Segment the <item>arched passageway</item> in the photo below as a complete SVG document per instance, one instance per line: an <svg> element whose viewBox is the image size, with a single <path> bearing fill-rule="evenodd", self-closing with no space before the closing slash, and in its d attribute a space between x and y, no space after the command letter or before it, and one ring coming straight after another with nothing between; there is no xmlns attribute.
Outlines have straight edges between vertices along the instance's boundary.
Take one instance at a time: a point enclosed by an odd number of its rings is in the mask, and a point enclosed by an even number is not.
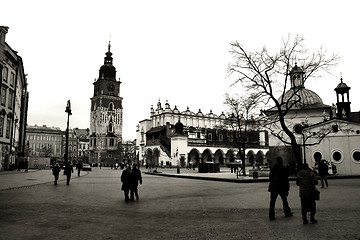
<svg viewBox="0 0 360 240"><path fill-rule="evenodd" d="M216 163L220 163L218 164L223 165L225 164L224 161L224 155L223 151L219 149L219 150L216 151L214 157L215 164Z"/></svg>
<svg viewBox="0 0 360 240"><path fill-rule="evenodd" d="M212 162L212 155L210 150L208 149L204 150L204 151L202 155L202 163L211 162Z"/></svg>
<svg viewBox="0 0 360 240"><path fill-rule="evenodd" d="M193 149L189 152L188 156L188 160L190 164L190 165L195 166L197 167L199 163L200 158L200 154L198 150L197 149Z"/></svg>

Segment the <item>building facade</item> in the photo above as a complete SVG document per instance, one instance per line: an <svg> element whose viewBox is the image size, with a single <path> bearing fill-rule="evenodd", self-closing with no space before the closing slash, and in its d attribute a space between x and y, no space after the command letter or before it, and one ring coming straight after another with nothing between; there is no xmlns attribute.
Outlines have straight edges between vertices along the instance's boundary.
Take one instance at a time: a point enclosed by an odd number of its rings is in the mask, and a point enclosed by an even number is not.
<svg viewBox="0 0 360 240"><path fill-rule="evenodd" d="M195 166L206 163L223 165L235 163L240 161L240 155L233 138L234 131L229 129L224 112L218 116L211 111L207 114L203 114L200 108L197 113L192 112L188 107L186 111L180 112L176 106L171 110L170 105L167 101L162 109L160 99L155 110L152 106L150 112L150 119L141 120L137 127L136 143L137 157L141 163L156 166L186 166L190 165ZM252 164L256 162L262 165L265 164L266 155L268 151L267 133L256 129L248 131L247 136L245 155L246 159L246 164Z"/></svg>
<svg viewBox="0 0 360 240"><path fill-rule="evenodd" d="M296 64L289 74L291 81L291 87L281 98L283 103L298 102L288 112L285 118L285 123L290 130L291 128L301 149L303 162L308 163L310 167L314 167L317 160L325 159L335 166L337 173L346 175L353 174L360 174L360 112L351 112L351 104L349 94L350 88L342 80L335 88L337 103L330 105L324 104L318 94L304 87L304 73ZM282 156L286 163L295 167L296 163L291 147L278 139L278 138L270 134L269 141L269 156L274 160L278 155ZM270 118L276 118L277 114L276 109L272 108L264 112ZM281 130L281 128L276 121L270 128Z"/></svg>
<svg viewBox="0 0 360 240"><path fill-rule="evenodd" d="M27 111L29 94L27 90L27 79L24 70L22 58L6 42L6 35L8 32L8 27L0 26L0 98L0 149L1 153L0 158L0 170L9 170L17 167L24 162L26 126L27 120Z"/></svg>
<svg viewBox="0 0 360 240"><path fill-rule="evenodd" d="M335 173L343 175L360 175L360 112L351 112L351 103L349 93L350 89L341 78L340 82L335 89L337 103L332 105L332 109L324 119L318 123L307 126L303 129L303 134L311 136L308 141L310 146L306 146L304 150L305 161L309 163L310 166L315 166L316 161L324 159L328 161L329 165L334 167L330 169L330 173ZM328 133L325 138L318 144L318 139L315 134L316 133L328 131Z"/></svg>
<svg viewBox="0 0 360 240"><path fill-rule="evenodd" d="M90 128L84 129L75 128L74 131L77 139L78 145L77 149L78 151L77 155L78 161L80 161L84 163L89 163L89 156L90 132Z"/></svg>
<svg viewBox="0 0 360 240"><path fill-rule="evenodd" d="M68 136L68 155L67 160L74 164L78 161L78 150L79 140L74 129L69 129ZM63 156L65 156L66 150L66 129L63 133L62 140L63 138L62 147L63 145L62 150Z"/></svg>
<svg viewBox="0 0 360 240"><path fill-rule="evenodd" d="M91 99L90 124L90 132L89 159L90 163L100 163L104 165L113 165L117 162L121 161L122 156L119 145L121 145L122 139L123 114L122 99L120 96L120 86L121 82L116 80L116 69L113 65L113 61L112 54L110 50L110 42L104 60L104 64L100 67L98 79L93 83L94 87L94 93Z"/></svg>
<svg viewBox="0 0 360 240"><path fill-rule="evenodd" d="M26 154L28 158L28 168L41 168L45 169L50 168L51 161L56 162L56 161L63 162L63 153L64 131L57 127L47 127L46 125L40 126L34 125L36 126L27 126L26 130L27 132L26 137L27 143Z"/></svg>

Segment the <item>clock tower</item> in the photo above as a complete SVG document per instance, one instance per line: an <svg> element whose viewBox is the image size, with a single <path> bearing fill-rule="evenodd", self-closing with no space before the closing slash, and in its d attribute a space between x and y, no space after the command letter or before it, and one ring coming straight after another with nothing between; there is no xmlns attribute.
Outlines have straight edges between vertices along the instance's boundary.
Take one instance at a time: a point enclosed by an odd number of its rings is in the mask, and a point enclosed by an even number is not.
<svg viewBox="0 0 360 240"><path fill-rule="evenodd" d="M113 65L113 61L112 54L110 50L111 46L109 41L108 50L105 54L104 63L100 68L98 79L93 83L94 87L93 97L91 99L90 122L90 155L89 157L90 163L100 163L103 165L114 165L121 162L121 153L119 149L122 139L123 110L122 105L122 97L120 97L120 86L121 82L116 80L116 69Z"/></svg>

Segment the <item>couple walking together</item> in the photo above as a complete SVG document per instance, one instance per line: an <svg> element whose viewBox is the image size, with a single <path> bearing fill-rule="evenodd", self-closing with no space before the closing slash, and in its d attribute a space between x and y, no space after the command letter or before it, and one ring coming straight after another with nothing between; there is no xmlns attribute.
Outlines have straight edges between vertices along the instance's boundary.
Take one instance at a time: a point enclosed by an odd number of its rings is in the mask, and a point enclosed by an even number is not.
<svg viewBox="0 0 360 240"><path fill-rule="evenodd" d="M134 201L136 196L136 200L139 200L138 189L138 183L142 184L142 179L141 172L136 164L133 164L132 170L128 164L124 170L123 171L121 177L122 186L121 188L124 192L126 202L133 201ZM129 196L129 191L130 193L130 199Z"/></svg>
<svg viewBox="0 0 360 240"><path fill-rule="evenodd" d="M283 203L283 208L285 216L289 217L293 215L289 206L287 199L290 187L288 178L289 174L287 168L283 165L283 161L281 157L278 157L275 163L270 172L270 181L268 190L270 193L270 203L269 216L270 220L275 220L275 203L279 194L281 198ZM296 183L299 187L299 194L301 202L301 209L303 224L308 224L309 222L307 219L307 212L310 212L310 223L317 223L317 220L315 218L316 208L316 204L314 196L313 198L313 193L318 182L317 178L313 171L309 167L307 163L304 163L300 168L296 179Z"/></svg>

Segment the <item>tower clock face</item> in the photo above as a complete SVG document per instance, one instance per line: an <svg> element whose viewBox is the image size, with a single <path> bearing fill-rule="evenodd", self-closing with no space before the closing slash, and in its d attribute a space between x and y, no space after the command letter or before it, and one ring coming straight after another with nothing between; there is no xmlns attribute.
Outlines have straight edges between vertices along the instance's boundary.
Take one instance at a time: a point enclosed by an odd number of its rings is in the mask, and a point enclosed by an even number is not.
<svg viewBox="0 0 360 240"><path fill-rule="evenodd" d="M109 83L108 86L107 86L109 91L113 91L115 88L115 87L113 83Z"/></svg>

